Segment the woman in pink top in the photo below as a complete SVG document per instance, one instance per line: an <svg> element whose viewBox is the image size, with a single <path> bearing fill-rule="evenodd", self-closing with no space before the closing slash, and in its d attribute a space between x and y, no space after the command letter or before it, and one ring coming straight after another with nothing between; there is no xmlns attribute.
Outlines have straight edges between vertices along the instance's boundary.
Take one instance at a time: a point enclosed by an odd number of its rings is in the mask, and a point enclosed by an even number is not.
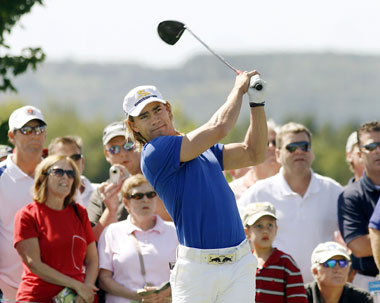
<svg viewBox="0 0 380 303"><path fill-rule="evenodd" d="M99 264L100 270L99 275L100 287L107 292L106 303L129 302L170 302L170 288L160 291L152 292L168 281L170 276L169 262L174 262L176 258L176 250L178 243L174 224L164 221L155 213L158 197L153 188L142 175L138 174L130 177L123 183L122 192L123 202L129 213L129 217L125 220L109 225L100 236L98 244Z"/></svg>

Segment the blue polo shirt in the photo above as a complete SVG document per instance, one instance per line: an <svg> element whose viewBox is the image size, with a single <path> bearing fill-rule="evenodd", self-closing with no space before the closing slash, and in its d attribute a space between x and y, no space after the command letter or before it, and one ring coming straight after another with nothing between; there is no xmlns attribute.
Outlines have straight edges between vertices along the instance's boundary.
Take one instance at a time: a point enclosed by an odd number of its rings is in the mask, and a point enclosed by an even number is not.
<svg viewBox="0 0 380 303"><path fill-rule="evenodd" d="M363 177L347 186L338 199L338 221L340 231L345 242L348 243L358 237L363 236L368 234L368 226L373 212L380 196L380 188L377 188L367 176L365 172ZM366 257L358 258L352 255L352 264L353 268L359 270L359 272L365 275L374 276L378 273L373 257Z"/></svg>
<svg viewBox="0 0 380 303"><path fill-rule="evenodd" d="M223 144L215 145L191 161L180 163L180 152L182 140L182 136L162 136L154 139L145 145L141 154L141 164L142 172L155 189L164 203L175 224L179 241L184 246L203 249L210 249L232 247L238 245L246 238L234 196L223 174Z"/></svg>

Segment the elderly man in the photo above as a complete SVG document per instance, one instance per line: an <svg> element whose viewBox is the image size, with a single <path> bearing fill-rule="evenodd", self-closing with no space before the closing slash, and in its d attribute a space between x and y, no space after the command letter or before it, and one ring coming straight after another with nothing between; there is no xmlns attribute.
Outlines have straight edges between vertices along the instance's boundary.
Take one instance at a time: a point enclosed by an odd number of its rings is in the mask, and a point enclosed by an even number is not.
<svg viewBox="0 0 380 303"><path fill-rule="evenodd" d="M352 266L357 272L352 283L361 288L368 289L368 283L376 280L376 277L379 272L374 261L373 255L368 227L371 216L380 197L380 121L373 121L361 125L357 131L360 156L363 162L365 168L365 172L362 178L358 181L347 186L344 191L339 197L338 204L338 218L340 231L344 240L348 247L352 252ZM374 233L378 226L372 225ZM379 247L374 247L377 253Z"/></svg>
<svg viewBox="0 0 380 303"><path fill-rule="evenodd" d="M125 97L123 107L128 119L128 125L132 132L136 141L143 145L141 166L143 173L162 199L176 226L179 239L178 258L170 279L174 302L254 302L254 276L257 263L250 251L233 194L224 176L222 171L260 164L264 160L267 141L267 128L263 101L253 87L249 89L250 81L257 71L240 73L236 78L234 86L226 101L207 123L183 136L174 128L173 117L170 103L164 100L157 88L153 86L142 86L132 89ZM250 89L250 124L244 142L223 145L217 143L228 134L235 124L240 112L243 96Z"/></svg>
<svg viewBox="0 0 380 303"><path fill-rule="evenodd" d="M292 255L301 270L305 283L313 281L310 271L310 255L315 246L319 243L333 239L334 233L338 228L336 213L337 199L342 190L342 186L330 178L314 173L311 167L314 156L312 149L312 134L306 127L297 123L291 122L282 126L277 134L276 145L276 159L282 166L278 174L266 179L257 181L241 198L237 203L243 212L247 204L262 201L270 201L278 211L278 224L279 230L274 245L280 249Z"/></svg>
<svg viewBox="0 0 380 303"><path fill-rule="evenodd" d="M315 281L305 286L306 287L309 303L320 303L324 302L333 303L372 303L373 301L369 292L353 286L347 282L350 260L348 253L343 246L335 242L326 242L318 245L314 250L311 257L312 271Z"/></svg>
<svg viewBox="0 0 380 303"><path fill-rule="evenodd" d="M15 300L18 286L21 280L22 268L21 260L17 252L13 246L13 220L17 211L32 201L31 189L34 183L34 170L41 160L42 153L46 138L46 123L40 110L32 106L24 106L13 111L9 118L9 130L8 135L10 142L14 145L16 150L14 154L10 154L5 161L0 163L0 261L0 288L4 295L4 299Z"/></svg>
<svg viewBox="0 0 380 303"><path fill-rule="evenodd" d="M110 123L104 130L103 135L103 139L104 154L107 161L110 165L117 166L120 170L121 176L120 181L116 184L111 183L110 180L103 182L92 194L88 207L88 212L89 218L93 226L93 230L97 240L101 233L106 226L112 223L126 219L128 214L122 202L120 191L123 183L123 180L130 175L134 175L141 172L140 167L140 152L136 150L134 142L129 138L126 137L126 129L122 121Z"/></svg>
<svg viewBox="0 0 380 303"><path fill-rule="evenodd" d="M79 189L79 194L76 196L75 201L80 204L87 208L92 194L95 188L92 184L86 177L82 175L85 167L85 162L82 150L83 143L81 138L76 136L66 136L55 138L50 142L48 150L48 154L51 155L58 154L67 156L71 158L76 164L80 173L81 185Z"/></svg>

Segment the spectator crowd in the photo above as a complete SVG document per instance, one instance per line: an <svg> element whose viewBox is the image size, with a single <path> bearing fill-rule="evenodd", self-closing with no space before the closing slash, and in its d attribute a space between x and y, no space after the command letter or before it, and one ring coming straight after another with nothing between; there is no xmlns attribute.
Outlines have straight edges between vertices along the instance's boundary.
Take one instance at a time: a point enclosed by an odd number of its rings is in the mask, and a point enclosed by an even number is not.
<svg viewBox="0 0 380 303"><path fill-rule="evenodd" d="M353 175L348 184L341 185L330 177L321 175L311 169L314 158L312 134L306 126L292 121L279 127L271 120L266 121L263 101L250 94L251 122L244 142L224 145L217 142L224 137L216 132L220 123L229 130L236 119L232 110L237 107L256 73L252 72L238 77L225 105L216 112L214 120L185 135L179 133L172 126L171 106L154 86L141 86L131 91L124 100L125 121L116 121L105 126L103 136L104 157L116 173L116 177L96 185L84 176L85 168L82 139L71 133L46 142L47 122L38 108L29 105L17 109L10 115L8 137L13 147L0 145L0 300L11 302L61 302L59 297L75 295L78 302L271 302L377 302L371 287L378 279L380 262L380 121L365 122L350 135L342 152ZM228 185L222 171L229 171L233 179Z"/></svg>

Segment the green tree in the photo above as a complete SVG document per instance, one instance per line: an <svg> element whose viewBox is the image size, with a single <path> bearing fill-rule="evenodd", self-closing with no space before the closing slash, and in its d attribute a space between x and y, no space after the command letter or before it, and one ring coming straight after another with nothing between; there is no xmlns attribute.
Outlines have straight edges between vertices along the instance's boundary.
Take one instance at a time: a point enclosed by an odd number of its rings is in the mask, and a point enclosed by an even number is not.
<svg viewBox="0 0 380 303"><path fill-rule="evenodd" d="M16 91L16 89L12 83L11 79L11 75L16 76L25 72L29 68L36 69L38 63L40 63L44 60L45 56L41 48L37 48L27 47L23 49L19 55L5 54L5 50L9 50L10 48L5 41L5 35L10 34L14 26L24 14L29 13L35 3L43 4L43 0L0 0L0 78L1 81L0 86L0 91L8 91L6 90Z"/></svg>

